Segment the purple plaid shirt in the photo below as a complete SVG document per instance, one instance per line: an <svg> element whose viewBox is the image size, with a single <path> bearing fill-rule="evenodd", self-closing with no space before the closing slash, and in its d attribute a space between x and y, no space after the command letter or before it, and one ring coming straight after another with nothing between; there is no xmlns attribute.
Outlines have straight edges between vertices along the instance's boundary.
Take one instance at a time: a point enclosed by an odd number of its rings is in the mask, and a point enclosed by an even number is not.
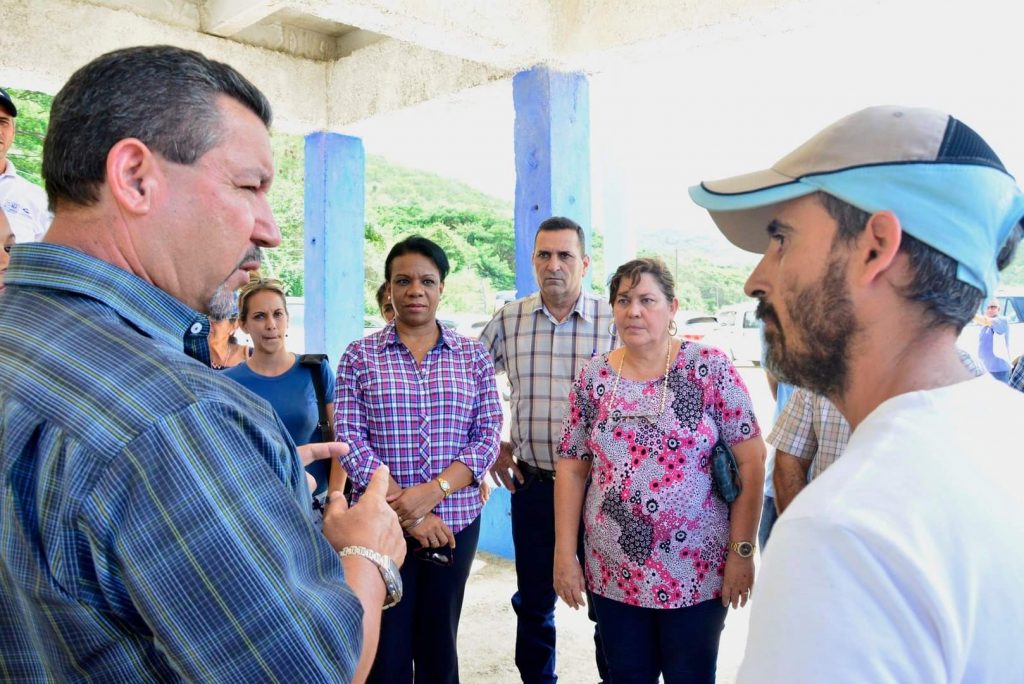
<svg viewBox="0 0 1024 684"><path fill-rule="evenodd" d="M335 427L338 440L348 443L351 452L341 460L353 482L353 497L355 501L380 463L388 464L392 476L403 489L432 480L457 459L473 472L476 483L450 494L434 511L456 534L474 521L482 509L478 484L494 462L498 452L502 415L490 356L482 344L441 326L442 333L437 345L429 351L419 369L410 351L400 341L392 323L382 330L350 344L339 362L335 395Z"/></svg>

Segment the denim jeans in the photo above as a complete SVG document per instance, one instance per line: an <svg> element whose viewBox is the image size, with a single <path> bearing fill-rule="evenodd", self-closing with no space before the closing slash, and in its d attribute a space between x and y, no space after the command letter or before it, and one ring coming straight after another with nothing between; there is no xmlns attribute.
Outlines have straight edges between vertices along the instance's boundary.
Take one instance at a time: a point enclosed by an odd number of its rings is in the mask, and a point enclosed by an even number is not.
<svg viewBox="0 0 1024 684"><path fill-rule="evenodd" d="M657 684L660 673L665 684L715 684L718 650L727 611L719 599L713 599L688 607L672 609L658 609L638 607L594 595L591 600L595 607L604 644L611 684Z"/></svg>
<svg viewBox="0 0 1024 684"><path fill-rule="evenodd" d="M527 684L548 684L557 681L555 648L556 634L554 611L557 595L553 587L554 535L554 481L529 472L523 472L525 480L511 495L511 518L517 578L517 590L512 599L512 605L517 615L517 628L515 659L522 681ZM598 630L595 624L595 654L599 675L603 682L606 678L603 651ZM592 621L596 620L588 592L588 613ZM582 558L582 522L578 555Z"/></svg>
<svg viewBox="0 0 1024 684"><path fill-rule="evenodd" d="M761 553L763 553L770 535L772 529L778 517L773 496L764 495L763 505L760 523L758 533L758 540Z"/></svg>
<svg viewBox="0 0 1024 684"><path fill-rule="evenodd" d="M480 534L480 517L455 535L456 548L452 550L453 564L445 568L417 558L414 552L420 545L409 537L407 541L407 555L401 569L403 584L403 598L397 605L382 614L380 638L375 661L367 682L374 684L458 684L457 634L465 589Z"/></svg>

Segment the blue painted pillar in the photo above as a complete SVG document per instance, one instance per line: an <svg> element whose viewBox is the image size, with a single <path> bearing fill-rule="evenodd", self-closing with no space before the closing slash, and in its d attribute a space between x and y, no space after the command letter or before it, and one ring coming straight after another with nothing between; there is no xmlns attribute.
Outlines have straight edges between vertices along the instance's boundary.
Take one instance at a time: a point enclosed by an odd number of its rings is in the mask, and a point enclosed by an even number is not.
<svg viewBox="0 0 1024 684"><path fill-rule="evenodd" d="M365 154L361 139L333 133L313 133L305 137L305 255L304 259L305 321L304 328L307 353L328 353L332 365L336 365L347 344L362 335L364 311L363 295L364 269L363 249L365 210Z"/></svg>
<svg viewBox="0 0 1024 684"><path fill-rule="evenodd" d="M591 248L590 120L589 113L589 85L585 75L577 73L561 73L545 67L537 67L514 76L516 190L514 222L515 227L517 296L522 297L538 289L532 269L532 248L536 229L543 220L555 215L568 217L580 224L586 232L588 252ZM590 272L583 287L590 287Z"/></svg>
<svg viewBox="0 0 1024 684"><path fill-rule="evenodd" d="M568 217L584 227L589 252L591 248L591 217L589 87L585 75L560 73L543 66L517 74L514 78L516 191L514 216L517 296L522 297L537 290L532 263L532 251L536 229L543 220L556 215ZM510 516L510 494L499 487L493 493L483 513L479 549L510 558L514 557ZM583 287L590 288L589 271Z"/></svg>

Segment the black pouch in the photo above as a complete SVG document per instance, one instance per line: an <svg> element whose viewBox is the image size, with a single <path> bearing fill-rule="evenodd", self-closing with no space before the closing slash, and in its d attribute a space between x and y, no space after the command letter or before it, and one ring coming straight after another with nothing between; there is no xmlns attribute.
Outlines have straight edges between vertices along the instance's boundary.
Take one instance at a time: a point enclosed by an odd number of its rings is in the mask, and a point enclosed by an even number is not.
<svg viewBox="0 0 1024 684"><path fill-rule="evenodd" d="M734 455L729 447L723 440L719 439L713 447L711 457L711 468L714 486L716 491L723 500L730 504L738 497L742 490L738 466Z"/></svg>

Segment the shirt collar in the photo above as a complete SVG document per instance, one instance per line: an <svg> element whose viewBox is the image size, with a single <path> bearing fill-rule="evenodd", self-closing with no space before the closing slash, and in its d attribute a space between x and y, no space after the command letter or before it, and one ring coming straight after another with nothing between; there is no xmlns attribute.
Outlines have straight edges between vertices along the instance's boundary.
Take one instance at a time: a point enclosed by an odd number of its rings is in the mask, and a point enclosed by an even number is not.
<svg viewBox="0 0 1024 684"><path fill-rule="evenodd" d="M589 298L587 292L581 291L572 310L563 323L572 318L572 314L577 314L586 322L591 323L593 318L586 305ZM559 324L543 302L540 292L538 291L531 295L530 309L533 313L542 312L551 320L557 324Z"/></svg>
<svg viewBox="0 0 1024 684"><path fill-rule="evenodd" d="M16 176L16 169L14 164L9 157L6 161L6 167L4 171L0 175L1 176Z"/></svg>
<svg viewBox="0 0 1024 684"><path fill-rule="evenodd" d="M190 356L208 365L209 355L207 340L209 332L208 319L161 289L122 269L66 246L38 242L13 246L11 262L3 280L8 287L42 288L72 293L90 298L107 305L130 324L148 336L182 350Z"/></svg>
<svg viewBox="0 0 1024 684"><path fill-rule="evenodd" d="M401 343L395 326L394 319L381 330L378 345L378 350L382 351L386 347L398 345ZM462 345L460 341L459 336L454 330L438 323L441 333L438 344L443 344L449 348L455 350L460 349Z"/></svg>

